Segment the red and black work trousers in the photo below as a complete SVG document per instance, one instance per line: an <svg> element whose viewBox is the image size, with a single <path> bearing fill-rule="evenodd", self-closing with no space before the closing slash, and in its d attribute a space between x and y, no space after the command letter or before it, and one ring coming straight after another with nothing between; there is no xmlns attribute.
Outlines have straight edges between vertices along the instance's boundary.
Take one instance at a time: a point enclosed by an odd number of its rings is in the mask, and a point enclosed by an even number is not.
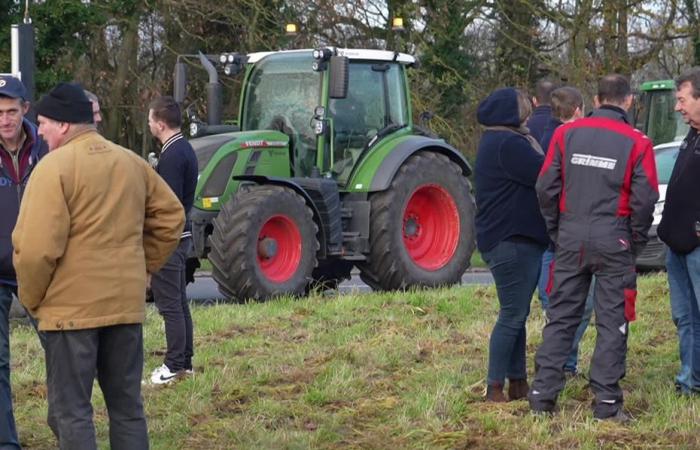
<svg viewBox="0 0 700 450"><path fill-rule="evenodd" d="M563 369L570 351L576 330L581 321L592 276L596 276L594 313L597 333L596 344L590 367L590 386L595 396L594 405L594 417L605 418L613 415L622 407L623 394L618 382L624 377L629 321L634 320L634 306L636 291L635 257L629 246L622 240L618 243L598 241L577 241L570 239L565 247L558 245L555 255L549 313L550 320L543 330L543 341L536 354L535 361L536 375L531 387L529 398L531 409L538 411L553 411L558 395L565 385L565 377Z"/></svg>

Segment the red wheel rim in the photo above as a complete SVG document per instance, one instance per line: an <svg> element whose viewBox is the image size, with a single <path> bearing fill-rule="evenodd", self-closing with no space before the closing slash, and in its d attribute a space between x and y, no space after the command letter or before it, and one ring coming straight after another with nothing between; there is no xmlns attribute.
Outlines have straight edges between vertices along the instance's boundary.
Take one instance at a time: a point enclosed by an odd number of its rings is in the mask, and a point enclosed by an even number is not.
<svg viewBox="0 0 700 450"><path fill-rule="evenodd" d="M300 265L302 250L302 243L301 234L296 224L288 217L284 215L276 215L269 218L263 225L258 237L257 258L259 266L263 274L272 282L281 283L288 281L294 274Z"/></svg>
<svg viewBox="0 0 700 450"><path fill-rule="evenodd" d="M416 265L426 270L435 271L445 266L452 258L457 248L460 232L460 222L457 207L451 195L444 187L434 184L427 184L417 188L409 199L403 215L403 241L409 255Z"/></svg>

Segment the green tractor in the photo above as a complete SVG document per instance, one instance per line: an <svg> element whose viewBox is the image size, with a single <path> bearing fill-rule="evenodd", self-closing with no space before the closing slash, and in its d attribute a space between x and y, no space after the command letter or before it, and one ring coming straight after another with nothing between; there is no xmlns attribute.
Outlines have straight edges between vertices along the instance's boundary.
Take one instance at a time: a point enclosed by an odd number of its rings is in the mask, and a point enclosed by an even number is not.
<svg viewBox="0 0 700 450"><path fill-rule="evenodd" d="M320 49L220 55L220 59L200 54L200 60L209 73L208 124L191 122L192 144L199 160L200 174L191 215L196 255L208 258L221 294L236 300L265 299L280 295L303 295L317 285L334 288L357 267L363 280L374 289L391 290L422 286L431 287L458 283L469 264L474 248L474 203L469 182L470 166L460 152L442 140L414 125L406 71L417 62L411 55L388 51L327 48ZM228 75L243 72L237 131L220 124L221 89L216 63ZM175 72L175 98L183 103L186 88L184 63L179 60Z"/></svg>
<svg viewBox="0 0 700 450"><path fill-rule="evenodd" d="M671 80L645 81L640 87L634 108L635 127L642 131L653 141L654 145L682 140L690 128L683 120L679 113L674 110L676 101L675 96L675 82Z"/></svg>

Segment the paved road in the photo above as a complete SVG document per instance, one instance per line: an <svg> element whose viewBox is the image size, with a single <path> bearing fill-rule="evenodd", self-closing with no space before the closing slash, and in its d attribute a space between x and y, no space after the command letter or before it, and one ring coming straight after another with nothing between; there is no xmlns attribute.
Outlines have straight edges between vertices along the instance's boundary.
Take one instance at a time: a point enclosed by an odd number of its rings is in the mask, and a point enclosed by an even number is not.
<svg viewBox="0 0 700 450"><path fill-rule="evenodd" d="M187 290L187 294L189 299L202 301L206 302L221 299L222 297L217 288L215 281L209 276L198 276L193 284L188 285ZM489 271L477 271L475 272L466 272L462 278L462 284L466 285L471 284L493 284L493 279ZM351 279L341 284L339 290L342 293L359 292L371 292L371 288L361 281L358 275L354 274Z"/></svg>

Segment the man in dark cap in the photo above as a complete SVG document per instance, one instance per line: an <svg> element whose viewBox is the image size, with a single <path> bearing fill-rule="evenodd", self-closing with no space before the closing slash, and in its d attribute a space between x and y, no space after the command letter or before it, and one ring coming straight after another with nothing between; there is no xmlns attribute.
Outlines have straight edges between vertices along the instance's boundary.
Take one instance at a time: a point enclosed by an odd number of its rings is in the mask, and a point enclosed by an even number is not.
<svg viewBox="0 0 700 450"><path fill-rule="evenodd" d="M145 315L145 295L147 279L163 265L178 243L185 219L183 208L174 193L149 165L134 153L103 138L95 129L91 103L77 84L60 83L37 104L39 131L48 144L50 152L36 169L25 195L13 237L15 266L19 283L20 300L35 318L46 337L46 365L49 409L48 420L61 449L97 449L91 402L93 382L96 374L108 409L111 449L148 449L147 429L141 396L143 361L142 323Z"/></svg>
<svg viewBox="0 0 700 450"><path fill-rule="evenodd" d="M16 431L12 407L12 397L10 383L9 314L13 298L17 293L17 281L12 262L12 244L10 236L15 225L25 187L31 173L39 160L46 152L46 145L37 134L37 127L24 117L29 109L29 103L26 99L26 89L20 80L11 76L0 76L0 449L20 448Z"/></svg>

